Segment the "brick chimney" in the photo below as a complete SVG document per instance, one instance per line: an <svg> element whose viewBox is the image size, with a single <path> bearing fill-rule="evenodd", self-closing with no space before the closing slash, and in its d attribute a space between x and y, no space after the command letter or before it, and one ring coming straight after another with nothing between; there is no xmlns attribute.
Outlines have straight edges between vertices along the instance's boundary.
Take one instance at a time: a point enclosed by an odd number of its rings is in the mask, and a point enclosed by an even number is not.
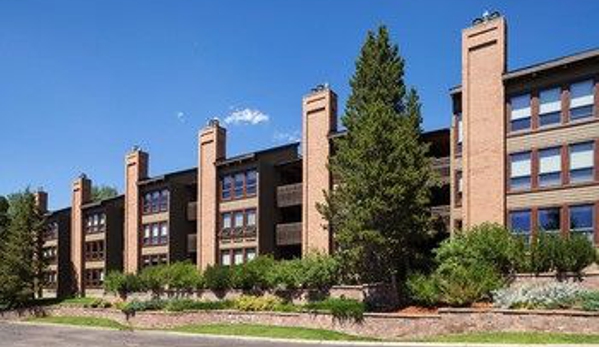
<svg viewBox="0 0 599 347"><path fill-rule="evenodd" d="M40 213L45 214L48 212L48 194L41 188L39 188L34 194L36 207L37 207L40 212Z"/></svg>
<svg viewBox="0 0 599 347"><path fill-rule="evenodd" d="M124 271L130 273L136 273L139 269L141 252L140 245L141 215L141 198L138 186L139 181L148 178L149 160L149 154L135 146L125 157L125 182L124 239Z"/></svg>
<svg viewBox="0 0 599 347"><path fill-rule="evenodd" d="M332 178L328 166L329 158L331 154L331 143L328 136L337 131L337 95L325 84L313 89L311 93L303 98L303 130L302 138L303 170L303 194L302 217L302 248L303 254L313 251L324 253L331 253L332 243L331 231L327 222L317 209L317 204L325 201L324 192L330 190L332 185Z"/></svg>
<svg viewBox="0 0 599 347"><path fill-rule="evenodd" d="M197 262L198 268L202 270L208 266L217 263L217 248L216 239L218 223L218 208L220 199L219 192L219 181L216 163L218 160L226 158L226 129L220 126L218 120L211 120L206 128L201 130L199 136L198 167L198 174L197 241Z"/></svg>
<svg viewBox="0 0 599 347"><path fill-rule="evenodd" d="M71 229L71 250L72 272L75 286L74 291L83 295L85 290L83 281L84 279L84 256L83 258L84 242L83 219L82 206L91 201L91 190L92 182L85 174L81 174L72 184Z"/></svg>
<svg viewBox="0 0 599 347"><path fill-rule="evenodd" d="M464 227L470 227L485 222L493 222L504 223L505 209L505 102L504 87L502 78L506 68L507 51L506 46L507 26L504 18L497 14L491 15L487 13L481 18L474 22L476 24L462 31L462 63L463 147L462 151L463 169L463 205Z"/></svg>

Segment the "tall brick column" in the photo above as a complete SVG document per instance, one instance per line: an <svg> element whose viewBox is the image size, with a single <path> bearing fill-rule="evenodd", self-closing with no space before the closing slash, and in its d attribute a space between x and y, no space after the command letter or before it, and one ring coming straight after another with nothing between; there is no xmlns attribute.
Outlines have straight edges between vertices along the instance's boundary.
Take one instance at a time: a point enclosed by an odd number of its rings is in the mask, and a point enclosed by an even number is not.
<svg viewBox="0 0 599 347"><path fill-rule="evenodd" d="M141 214L141 198L138 186L138 182L148 177L149 159L148 153L142 151L136 147L126 155L125 162L125 182L124 239L124 271L130 273L135 273L138 271L140 262L140 246Z"/></svg>
<svg viewBox="0 0 599 347"><path fill-rule="evenodd" d="M505 97L502 77L506 69L506 36L507 28L504 18L499 17L465 29L462 34L462 94L463 116L463 205L464 227L470 227L485 222L505 223L505 178L506 155L505 144Z"/></svg>
<svg viewBox="0 0 599 347"><path fill-rule="evenodd" d="M331 144L329 135L337 130L337 95L327 86L317 88L311 93L303 98L303 128L302 132L303 176L302 234L302 248L303 254L314 251L327 254L331 252L332 244L331 232L327 222L317 209L317 204L325 201L324 192L329 190L332 185L332 177L327 166L331 152Z"/></svg>
<svg viewBox="0 0 599 347"><path fill-rule="evenodd" d="M213 120L199 133L198 167L197 232L197 262L198 268L203 270L208 266L217 263L217 248L216 239L218 223L219 187L219 182L216 164L217 160L226 158L226 129L220 126L218 120Z"/></svg>
<svg viewBox="0 0 599 347"><path fill-rule="evenodd" d="M74 281L73 282L74 285L73 292L77 293L84 294L84 259L83 255L84 239L83 222L82 206L91 201L91 188L92 182L83 174L73 182L72 188L71 233L71 268Z"/></svg>
<svg viewBox="0 0 599 347"><path fill-rule="evenodd" d="M36 206L40 212L40 213L44 214L48 212L48 194L40 188L34 193L35 201Z"/></svg>

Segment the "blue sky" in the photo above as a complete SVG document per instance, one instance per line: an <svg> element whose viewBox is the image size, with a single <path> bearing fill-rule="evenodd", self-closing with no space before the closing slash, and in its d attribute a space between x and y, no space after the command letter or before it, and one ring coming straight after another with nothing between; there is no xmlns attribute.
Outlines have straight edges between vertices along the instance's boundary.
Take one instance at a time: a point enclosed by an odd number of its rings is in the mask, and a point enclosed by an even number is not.
<svg viewBox="0 0 599 347"><path fill-rule="evenodd" d="M0 196L29 186L45 188L50 194L51 208L67 207L70 202L70 183L81 172L86 172L96 183L113 185L122 190L124 154L136 143L150 152L151 175L196 166L197 133L210 117L230 118L228 151L230 155L284 143L298 136L301 126L301 97L314 85L327 81L339 95L341 110L349 92L348 81L354 69L354 61L367 31L386 23L406 60L407 82L417 88L422 97L425 129L430 130L449 126L450 101L446 90L460 81L460 31L486 9L500 11L507 16L509 28L509 67L514 68L599 46L599 0L492 1L478 0L360 1L338 0L256 0L252 1L126 0L55 1L3 0L0 6Z"/></svg>

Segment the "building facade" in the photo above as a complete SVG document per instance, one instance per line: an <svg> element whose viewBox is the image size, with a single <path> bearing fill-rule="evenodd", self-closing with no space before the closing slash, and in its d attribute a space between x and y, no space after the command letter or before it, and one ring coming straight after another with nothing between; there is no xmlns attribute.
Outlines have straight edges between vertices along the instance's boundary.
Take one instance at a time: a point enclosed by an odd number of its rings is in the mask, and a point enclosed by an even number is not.
<svg viewBox="0 0 599 347"><path fill-rule="evenodd" d="M227 155L227 130L215 119L198 133L197 166L186 170L150 176L150 155L137 147L125 155L125 190L123 195L100 201L92 201L90 179L83 174L73 182L71 207L47 213L48 228L43 251L52 262L48 272L48 289L62 295L73 293L92 293L100 288L106 273L114 269L136 274L145 267L188 260L202 269L215 264L226 265L244 264L259 255L268 254L280 259L299 257L310 252L332 253L335 248L333 232L316 208L336 182L328 168L329 159L333 152L335 139L345 135L338 127L337 96L327 85L314 88L302 100L302 136L300 142L233 156ZM462 31L462 84L450 90L453 114L450 128L424 133L422 141L429 144L434 168L439 174L443 185L432 192L431 214L436 218L435 229L446 231L467 228L486 222L500 223L529 238L540 230L565 234L576 232L598 242L599 208L599 155L596 148L599 144L599 50L585 52L514 70L507 68L507 27L505 18L491 14Z"/></svg>
<svg viewBox="0 0 599 347"><path fill-rule="evenodd" d="M597 230L599 210L598 142L599 138L599 50L588 51L509 71L507 64L507 27L505 18L498 16L484 18L462 32L462 84L450 91L454 112L451 130L451 226L453 230L471 227L486 221L500 223L529 238L540 231L565 234L572 233L584 234L592 241L599 241Z"/></svg>

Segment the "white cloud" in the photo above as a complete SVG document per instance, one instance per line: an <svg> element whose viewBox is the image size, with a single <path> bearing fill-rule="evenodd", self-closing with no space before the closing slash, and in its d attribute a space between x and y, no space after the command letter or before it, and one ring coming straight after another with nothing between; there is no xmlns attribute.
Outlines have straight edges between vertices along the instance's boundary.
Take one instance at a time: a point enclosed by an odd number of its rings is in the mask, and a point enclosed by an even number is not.
<svg viewBox="0 0 599 347"><path fill-rule="evenodd" d="M275 131L273 135L273 142L278 143L282 143L299 142L301 139L301 135L300 131L296 130L295 131L287 132Z"/></svg>
<svg viewBox="0 0 599 347"><path fill-rule="evenodd" d="M236 109L231 112L224 120L225 124L242 125L256 125L261 123L265 123L269 121L269 116L261 111L256 109L245 108L243 109Z"/></svg>
<svg viewBox="0 0 599 347"><path fill-rule="evenodd" d="M177 112L176 116L178 120L182 123L185 123L186 119L186 116L184 112Z"/></svg>

